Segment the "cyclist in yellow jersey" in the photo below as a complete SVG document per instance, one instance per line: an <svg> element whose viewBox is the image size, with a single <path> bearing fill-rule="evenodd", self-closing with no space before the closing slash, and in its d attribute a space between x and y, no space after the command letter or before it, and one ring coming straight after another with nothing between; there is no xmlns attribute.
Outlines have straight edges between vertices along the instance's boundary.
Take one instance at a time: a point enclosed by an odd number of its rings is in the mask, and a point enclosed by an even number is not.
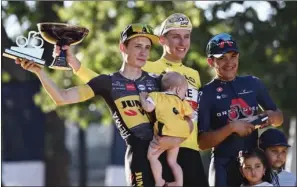
<svg viewBox="0 0 297 187"><path fill-rule="evenodd" d="M143 69L151 73L160 74L169 71L175 71L185 75L189 87L186 99L189 101L195 112L196 116L197 116L197 104L198 90L201 85L198 71L183 65L182 62L190 47L190 43L192 26L190 19L185 15L180 13L176 13L171 15L162 23L159 35L160 39L160 43L163 47L163 54L161 58L155 62L147 62ZM198 146L198 126L194 125L194 129L188 139L182 143L179 151L178 162L182 166L184 177L184 186L208 186L208 181L205 174ZM75 70L74 73L85 82L87 82L98 74L79 64L72 64ZM166 168L166 155L163 154L160 159L163 164L164 162L163 172L164 178L169 182L174 180L171 172L168 166ZM158 137L155 145L163 147L168 150L167 143L169 147L171 141L170 137ZM194 120L194 124L197 124L197 117Z"/></svg>
<svg viewBox="0 0 297 187"><path fill-rule="evenodd" d="M190 104L194 110L194 124L197 124L197 108L198 90L201 85L198 71L184 65L183 65L182 61L186 55L190 47L192 25L190 19L185 15L180 13L176 13L171 15L162 23L159 34L160 39L160 43L163 47L163 54L161 58L154 62L147 62L142 69L148 72L159 74L162 74L169 71L175 71L185 76L188 83L188 89L186 99ZM178 162L181 166L183 170L184 180L184 186L208 186L208 181L203 168L198 146L198 126L195 125L190 137L181 144L178 157ZM165 156L161 157L162 165L165 161ZM164 167L164 174L168 173L168 168ZM172 176L165 176L165 178L172 178Z"/></svg>

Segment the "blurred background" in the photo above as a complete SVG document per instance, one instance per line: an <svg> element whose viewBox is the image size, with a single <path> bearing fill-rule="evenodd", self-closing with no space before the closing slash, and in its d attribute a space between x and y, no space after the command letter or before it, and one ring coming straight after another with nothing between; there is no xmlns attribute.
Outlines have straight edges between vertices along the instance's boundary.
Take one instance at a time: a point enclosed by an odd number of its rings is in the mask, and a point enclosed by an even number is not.
<svg viewBox="0 0 297 187"><path fill-rule="evenodd" d="M193 24L192 39L192 44L188 54L184 60L184 64L198 70L200 74L202 85L212 80L213 73L206 63L205 47L208 41L212 36L221 32L228 32L237 40L241 52L240 59L239 74L253 74L264 81L272 97L284 114L285 120L283 125L280 129L286 133L292 146L288 156L287 169L296 174L296 98L297 26L297 2L274 1L190 1L186 2L156 1L151 2L137 1L39 1L1 1L1 53L6 49L16 45L15 41L17 36L22 35L27 37L29 30L37 31L37 22L59 22L75 24L88 28L90 32L86 38L72 49L84 65L99 73L108 73L118 70L121 65L121 58L118 47L119 35L126 25L133 22L140 22L149 24L157 29L165 18L173 13L180 12L189 16ZM6 185L51 186L82 186L125 185L123 169L125 145L115 129L107 107L102 99L98 97L86 102L57 108L42 88L38 79L32 74L23 70L11 60L1 56L1 118L2 132L1 136L2 156L2 180ZM66 88L83 83L70 71L62 71L47 69L50 75L59 86ZM53 60L52 55L53 45L45 42L43 58L49 63ZM162 49L159 45L152 49L150 60L157 60L162 54ZM203 151L203 161L207 173L209 163L209 151Z"/></svg>

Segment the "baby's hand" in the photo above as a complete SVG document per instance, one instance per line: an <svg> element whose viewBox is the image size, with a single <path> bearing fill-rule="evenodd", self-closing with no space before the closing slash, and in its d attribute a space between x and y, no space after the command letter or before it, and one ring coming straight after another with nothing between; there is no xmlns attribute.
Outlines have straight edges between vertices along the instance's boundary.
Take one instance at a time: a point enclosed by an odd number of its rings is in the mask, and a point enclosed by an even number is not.
<svg viewBox="0 0 297 187"><path fill-rule="evenodd" d="M139 94L141 98L146 99L148 97L148 93L146 92L140 92Z"/></svg>

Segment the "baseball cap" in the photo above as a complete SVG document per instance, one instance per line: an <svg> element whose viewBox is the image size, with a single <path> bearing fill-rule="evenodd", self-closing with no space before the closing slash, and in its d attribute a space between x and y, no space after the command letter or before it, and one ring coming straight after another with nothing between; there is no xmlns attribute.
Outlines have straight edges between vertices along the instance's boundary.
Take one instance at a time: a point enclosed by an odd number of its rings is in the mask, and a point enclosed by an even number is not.
<svg viewBox="0 0 297 187"><path fill-rule="evenodd" d="M219 58L224 55L223 54L233 51L238 53L239 51L236 43L235 40L233 40L232 36L226 33L221 33L217 35L216 35L212 38L209 41L206 48L207 57L212 57Z"/></svg>
<svg viewBox="0 0 297 187"><path fill-rule="evenodd" d="M259 139L259 147L264 150L268 147L273 146L281 146L292 147L287 143L287 139L284 133L276 129L272 128L270 128L262 133Z"/></svg>
<svg viewBox="0 0 297 187"><path fill-rule="evenodd" d="M185 15L181 13L175 13L171 15L165 20L163 22L161 25L160 31L159 34L160 36L165 34L171 30L182 29L188 30L191 31L192 29L192 25L190 19Z"/></svg>
<svg viewBox="0 0 297 187"><path fill-rule="evenodd" d="M131 39L137 37L141 36L149 38L152 42L154 44L158 44L159 42L159 37L153 33L153 28L150 26L146 24L141 24L137 23L135 24L129 24L121 33L120 38L120 42L123 43L126 41Z"/></svg>

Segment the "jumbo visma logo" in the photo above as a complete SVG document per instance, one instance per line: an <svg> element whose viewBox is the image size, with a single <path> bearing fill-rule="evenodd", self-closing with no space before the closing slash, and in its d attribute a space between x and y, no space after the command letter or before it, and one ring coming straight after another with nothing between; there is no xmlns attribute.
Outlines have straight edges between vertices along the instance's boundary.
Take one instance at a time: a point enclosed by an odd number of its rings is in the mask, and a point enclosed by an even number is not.
<svg viewBox="0 0 297 187"><path fill-rule="evenodd" d="M137 112L138 110L140 114L145 115L145 111L141 108L141 104L139 100L123 100L125 101L121 101L122 107L123 111L124 109L124 114L128 115L129 116L135 116L139 113ZM130 108L134 108L137 107L137 109L128 109Z"/></svg>
<svg viewBox="0 0 297 187"><path fill-rule="evenodd" d="M134 96L129 96L118 98L120 99L115 100L115 103L125 124L127 124L128 128L131 128L137 125L144 123L149 123L149 120L147 116L145 111L142 109L141 104L139 100L139 96L137 95L132 95Z"/></svg>

